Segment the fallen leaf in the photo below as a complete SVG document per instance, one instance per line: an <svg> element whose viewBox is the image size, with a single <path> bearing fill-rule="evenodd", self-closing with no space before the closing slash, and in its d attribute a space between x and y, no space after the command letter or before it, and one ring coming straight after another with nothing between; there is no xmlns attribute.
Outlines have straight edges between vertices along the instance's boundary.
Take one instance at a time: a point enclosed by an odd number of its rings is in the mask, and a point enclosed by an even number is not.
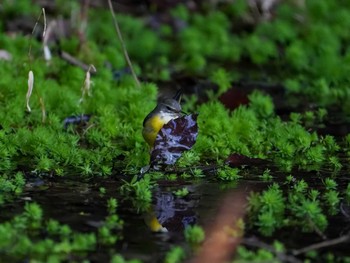
<svg viewBox="0 0 350 263"><path fill-rule="evenodd" d="M150 163L152 167L159 165L172 165L180 158L184 151L190 150L195 143L198 135L198 129L197 120L198 114L192 114L184 116L172 120L165 124L162 128L157 135L155 142L154 147L151 153L151 159Z"/></svg>

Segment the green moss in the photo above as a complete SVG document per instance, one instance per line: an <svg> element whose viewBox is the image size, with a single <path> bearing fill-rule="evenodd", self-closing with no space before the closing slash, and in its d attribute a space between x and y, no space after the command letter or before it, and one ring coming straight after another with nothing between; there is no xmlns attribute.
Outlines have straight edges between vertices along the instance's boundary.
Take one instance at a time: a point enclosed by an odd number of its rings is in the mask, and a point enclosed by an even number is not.
<svg viewBox="0 0 350 263"><path fill-rule="evenodd" d="M170 251L168 251L165 257L164 262L165 263L178 263L182 262L185 257L185 253L183 249L182 248L178 246L173 246Z"/></svg>
<svg viewBox="0 0 350 263"><path fill-rule="evenodd" d="M2 13L8 17L8 19L19 16L24 14L27 15L38 15L40 9L38 5L24 0L13 1L9 0L5 0L2 4Z"/></svg>
<svg viewBox="0 0 350 263"><path fill-rule="evenodd" d="M176 166L191 168L180 176L185 180L200 179L207 176L197 165L215 164L221 167L216 175L226 186L242 177L240 169L223 166L227 157L234 153L271 161L274 169L267 169L258 173L266 182L285 173L274 173L275 168L290 173L286 180L286 190L277 182L261 193L251 194L249 201L249 226L265 235L272 235L281 228L296 228L306 232L322 232L328 227L328 217L337 214L341 198L349 198L349 186L341 194L337 192L339 178L322 178L324 170L334 174L347 167L342 156L342 151L350 155L350 135L339 138L314 132L333 116L332 107L337 105L345 116L349 111L349 44L350 6L346 1L306 1L304 9L287 2L277 5L272 18L256 17L245 0L232 4L221 3L213 8L198 5L198 12L189 11L185 5L177 5L170 13L175 22L183 22L181 27L163 24L156 30L151 29L142 18L121 14L117 16L129 55L139 76L150 81L172 80L177 74L199 80L195 88L201 94L202 79L209 80L220 88L218 92L209 91L209 101L199 105L197 96L183 98L183 110L190 112L198 111L199 137L194 147L183 155ZM107 177L117 172L136 174L149 162L149 150L141 135L142 123L145 116L155 107L158 89L155 84L143 82L140 89L136 88L133 78L127 72L123 53L108 10L90 8L85 44L73 35L60 39L61 48L87 64L96 65L97 73L92 76L91 96L87 96L79 103L86 72L60 59L56 54L48 65L42 57L42 43L32 36L0 34L0 47L12 54L12 62L0 61L1 76L0 83L0 157L0 205L13 201L23 192L27 175L50 176L74 176L78 178ZM115 234L123 225L115 211L118 202L110 198L104 225L93 234L81 234L54 220L44 221L45 212L37 204L27 204L22 214L0 225L1 250L7 252L11 244L16 243L13 254L5 254L15 260L27 258L44 261L69 260L68 254L88 253L98 245L110 246L118 242L120 236ZM230 111L218 101L218 97L240 79L271 83L283 83L288 94L304 100L316 107L299 107L286 118L278 116L271 96L256 90L249 95L249 103ZM176 174L151 173L142 179L124 183L120 190L132 204L134 209L144 211L150 207L154 183L159 179L176 181ZM4 1L2 9L0 28L4 29L8 19L31 14L35 21L40 9L26 1ZM293 172L301 173L305 171L318 171L326 189L314 189L304 180L297 180ZM249 251L241 247L239 253L241 258L275 260L275 255L265 250ZM35 80L33 94L30 100L31 113L26 113L25 102L28 70L34 71ZM185 231L186 239L191 243L200 243L205 235L197 226ZM69 116L87 114L93 116L86 123L74 124L64 128L64 120ZM58 2L58 13L66 17L78 11L79 5ZM184 257L183 250L176 247L166 255L166 262L176 262ZM42 122L40 98L44 100L47 116L46 122ZM175 192L179 197L188 194L187 187ZM120 255L114 255L112 262L126 262ZM46 239L39 236L43 229L49 234ZM14 238L23 232L25 236L19 240ZM31 45L31 60L26 56ZM101 187L101 196L106 193Z"/></svg>
<svg viewBox="0 0 350 263"><path fill-rule="evenodd" d="M178 197L184 197L188 195L189 193L189 192L188 188L184 187L185 188L182 188L176 191L174 191L174 195Z"/></svg>
<svg viewBox="0 0 350 263"><path fill-rule="evenodd" d="M237 168L232 168L226 167L222 169L218 169L217 174L217 175L220 180L227 181L234 181L238 180L241 176L239 174L240 170Z"/></svg>
<svg viewBox="0 0 350 263"><path fill-rule="evenodd" d="M274 231L282 226L285 209L284 199L282 192L277 184L274 184L267 190L261 195L252 194L249 199L250 208L249 209L251 213L257 216L255 224L256 224L261 232L265 235L271 235Z"/></svg>
<svg viewBox="0 0 350 263"><path fill-rule="evenodd" d="M184 231L185 238L188 243L192 245L198 245L203 242L205 238L205 234L203 229L199 226L197 225L193 225L195 226L187 226Z"/></svg>

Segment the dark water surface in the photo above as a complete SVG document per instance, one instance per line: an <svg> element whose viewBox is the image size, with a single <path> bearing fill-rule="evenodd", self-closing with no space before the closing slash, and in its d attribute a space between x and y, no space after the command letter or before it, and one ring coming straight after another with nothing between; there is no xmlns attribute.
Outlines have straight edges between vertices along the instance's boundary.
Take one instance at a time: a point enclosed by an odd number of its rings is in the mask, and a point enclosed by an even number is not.
<svg viewBox="0 0 350 263"><path fill-rule="evenodd" d="M119 203L117 214L124 220L124 227L122 231L123 240L118 241L113 247L101 247L87 257L93 262L109 262L108 252L120 253L127 258L137 258L147 262L162 262L165 254L173 245L185 245L183 231L186 225L197 223L202 226L208 226L214 221L219 206L225 195L239 191L244 193L247 198L251 191L262 191L272 182L264 182L257 177L267 168L263 165L246 170L245 178L236 183L226 184L204 179L194 180L190 182L178 181L159 181L153 192L153 209L162 225L168 229L168 233L154 233L149 230L144 221L144 215L137 213L130 203L120 193L121 180L117 177L117 179L104 179L87 182L63 179L55 179L48 182L39 179L31 181L19 200L7 205L0 219L2 221L10 218L21 211L26 200L35 201L43 208L45 218L53 218L64 224L68 224L72 229L83 232L95 231L100 226L107 215L106 201L112 197L117 199ZM302 234L292 229L287 229L276 233L272 238L264 238L265 243L277 239L284 243L288 249L297 249L313 243L323 241L315 234ZM349 231L350 220L346 213L350 213L349 206L342 202L343 211L329 219L329 226L325 234L329 239L345 234ZM313 187L322 189L322 171L321 175L316 173L301 173L295 177L303 178ZM338 175L339 190L342 191L350 180L346 173ZM180 198L175 196L173 192L186 186L190 192L187 196ZM270 170L274 181L284 181L285 175L281 172ZM330 248L329 251L337 251L343 254L348 254L346 244ZM244 236L253 236L258 234L250 230ZM106 191L105 195L100 194L99 187L104 187ZM323 177L329 177L328 173Z"/></svg>

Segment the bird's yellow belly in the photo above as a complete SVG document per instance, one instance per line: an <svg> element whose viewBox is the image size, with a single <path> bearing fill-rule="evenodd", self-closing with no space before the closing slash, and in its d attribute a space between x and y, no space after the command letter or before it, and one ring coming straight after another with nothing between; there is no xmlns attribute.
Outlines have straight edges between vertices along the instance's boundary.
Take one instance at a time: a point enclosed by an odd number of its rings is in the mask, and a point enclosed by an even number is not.
<svg viewBox="0 0 350 263"><path fill-rule="evenodd" d="M160 129L167 123L172 119L176 118L176 116L174 116L161 114L152 117L148 120L146 122L143 129L142 134L146 142L152 147L153 147L156 137Z"/></svg>

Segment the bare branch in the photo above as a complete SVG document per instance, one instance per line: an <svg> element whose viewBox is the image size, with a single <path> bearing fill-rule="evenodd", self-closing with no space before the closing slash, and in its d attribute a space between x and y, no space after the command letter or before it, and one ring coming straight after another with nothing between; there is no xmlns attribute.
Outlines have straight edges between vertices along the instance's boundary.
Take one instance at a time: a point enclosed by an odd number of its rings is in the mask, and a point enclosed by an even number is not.
<svg viewBox="0 0 350 263"><path fill-rule="evenodd" d="M344 235L338 238L333 239L313 244L309 246L296 250L293 251L293 255L297 256L298 255L306 253L310 251L320 249L326 247L333 246L342 243L350 241L350 233L346 234L348 235Z"/></svg>
<svg viewBox="0 0 350 263"><path fill-rule="evenodd" d="M90 67L90 65L88 65L79 60L68 53L64 51L63 51L60 53L60 57L73 65L77 66L81 68L85 71L88 71ZM90 71L91 73L95 73L94 71Z"/></svg>
<svg viewBox="0 0 350 263"><path fill-rule="evenodd" d="M42 97L40 97L39 101L41 106L42 116L42 123L45 123L46 121L46 110L44 102Z"/></svg>

